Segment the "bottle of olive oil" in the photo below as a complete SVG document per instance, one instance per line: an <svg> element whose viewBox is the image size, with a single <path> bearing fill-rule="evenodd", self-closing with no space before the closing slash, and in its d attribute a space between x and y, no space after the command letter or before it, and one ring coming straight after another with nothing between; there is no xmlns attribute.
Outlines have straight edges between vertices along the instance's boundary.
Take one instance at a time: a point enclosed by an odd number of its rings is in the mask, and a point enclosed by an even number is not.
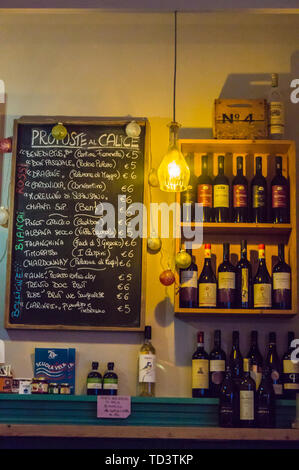
<svg viewBox="0 0 299 470"><path fill-rule="evenodd" d="M141 348L139 354L139 366L138 389L138 395L140 396L155 397L156 368L156 353L154 348L151 342L151 326L145 326L144 339L144 343Z"/></svg>

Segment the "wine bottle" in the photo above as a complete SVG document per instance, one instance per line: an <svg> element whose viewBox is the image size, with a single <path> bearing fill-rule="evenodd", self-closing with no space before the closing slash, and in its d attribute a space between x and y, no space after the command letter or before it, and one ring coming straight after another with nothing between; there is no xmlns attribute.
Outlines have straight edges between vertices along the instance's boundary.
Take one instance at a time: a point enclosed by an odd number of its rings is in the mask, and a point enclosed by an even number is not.
<svg viewBox="0 0 299 470"><path fill-rule="evenodd" d="M249 360L250 374L256 384L256 388L257 390L260 384L262 375L263 359L258 346L258 333L255 329L254 331L251 331L251 343L249 351L247 357Z"/></svg>
<svg viewBox="0 0 299 470"><path fill-rule="evenodd" d="M250 263L247 258L247 241L242 239L241 244L241 256L239 261L236 267L236 301L237 307L242 308L252 308L252 267Z"/></svg>
<svg viewBox="0 0 299 470"><path fill-rule="evenodd" d="M217 297L216 298L217 288L217 283L215 275L212 268L211 261L211 244L205 244L204 249L204 264L203 268L199 277L198 285L199 299L199 307L214 308L216 307Z"/></svg>
<svg viewBox="0 0 299 470"><path fill-rule="evenodd" d="M240 383L239 390L239 404L240 408L239 419L240 427L254 427L256 424L256 386L255 382L250 375L249 368L249 359L244 357L243 364L243 377Z"/></svg>
<svg viewBox="0 0 299 470"><path fill-rule="evenodd" d="M156 369L156 353L154 348L151 342L151 326L145 326L144 338L144 342L140 350L139 355L139 380L138 378L139 386L138 395L151 397L155 396Z"/></svg>
<svg viewBox="0 0 299 470"><path fill-rule="evenodd" d="M192 254L192 249L186 249L186 252L189 253L192 259L190 266L187 268L180 269L180 285L179 302L181 308L194 308L198 307L198 268L195 262L195 258ZM184 244L181 248L185 249Z"/></svg>
<svg viewBox="0 0 299 470"><path fill-rule="evenodd" d="M219 308L226 308L230 309L235 307L236 297L236 270L234 266L230 263L229 258L229 243L223 243L223 262L219 265L218 270L218 300L217 304Z"/></svg>
<svg viewBox="0 0 299 470"><path fill-rule="evenodd" d="M282 397L283 388L282 384L281 363L279 359L276 348L276 332L269 332L269 343L267 355L266 360L266 365L269 369L274 390L276 397Z"/></svg>
<svg viewBox="0 0 299 470"><path fill-rule="evenodd" d="M197 202L203 206L202 209L203 211L202 222L212 222L213 218L213 202L212 204L213 186L212 181L208 173L208 156L203 154L202 159L202 173L198 179L197 190Z"/></svg>
<svg viewBox="0 0 299 470"><path fill-rule="evenodd" d="M267 223L267 183L266 179L262 173L262 158L257 156L255 160L256 164L256 172L254 177L251 183L251 190L252 222L257 223Z"/></svg>
<svg viewBox="0 0 299 470"><path fill-rule="evenodd" d="M229 210L230 206L229 201L229 181L224 172L224 156L218 156L218 175L215 177L213 185L213 198L214 214L214 218L215 222L229 222Z"/></svg>
<svg viewBox="0 0 299 470"><path fill-rule="evenodd" d="M188 186L186 191L181 192L181 220L184 222L189 223L194 221L195 213L195 204L197 200L197 178L194 173L194 157L191 153L186 156L186 162L190 170L190 178Z"/></svg>
<svg viewBox="0 0 299 470"><path fill-rule="evenodd" d="M289 265L285 262L284 249L284 245L279 243L278 248L278 262L273 268L272 274L273 282L273 308L278 309L291 309L291 269Z"/></svg>
<svg viewBox="0 0 299 470"><path fill-rule="evenodd" d="M98 370L99 363L97 362L92 362L92 369L88 374L86 382L87 395L101 395L102 393L102 376L100 372Z"/></svg>
<svg viewBox="0 0 299 470"><path fill-rule="evenodd" d="M290 345L295 338L294 332L288 332L288 348L287 352L283 356L283 394L284 398L289 399L296 399L296 394L299 393L299 362L295 363L292 359L292 354L295 348Z"/></svg>
<svg viewBox="0 0 299 470"><path fill-rule="evenodd" d="M103 395L117 395L118 389L118 377L116 373L114 371L114 363L110 361L107 365L107 370L103 376Z"/></svg>
<svg viewBox="0 0 299 470"><path fill-rule="evenodd" d="M274 177L271 182L271 194L272 196L271 213L272 214L271 219L272 223L289 223L289 185L288 181L282 174L282 157L276 155L276 173Z"/></svg>
<svg viewBox="0 0 299 470"><path fill-rule="evenodd" d="M243 373L243 358L239 348L239 331L233 331L232 336L232 348L229 359L229 364L233 380L236 385L239 386L241 379L242 381Z"/></svg>
<svg viewBox="0 0 299 470"><path fill-rule="evenodd" d="M224 377L225 371L226 360L226 356L225 352L221 348L221 330L215 330L214 335L214 347L210 353L209 358L210 369L209 376L209 388L211 397L218 397Z"/></svg>
<svg viewBox="0 0 299 470"><path fill-rule="evenodd" d="M261 243L258 247L259 258L258 263L258 269L253 282L254 290L254 308L272 308L272 285L271 278L267 269L265 259L265 245Z"/></svg>
<svg viewBox="0 0 299 470"><path fill-rule="evenodd" d="M275 395L271 378L270 374L270 370L267 366L263 370L261 382L258 389L257 394L257 426L261 428L271 428L275 427Z"/></svg>
<svg viewBox="0 0 299 470"><path fill-rule="evenodd" d="M282 97L282 94L278 85L278 74L274 73L271 76L271 87L268 98L269 116L269 137L273 139L279 139L283 138L284 132L284 105Z"/></svg>
<svg viewBox="0 0 299 470"><path fill-rule="evenodd" d="M236 386L232 378L232 374L229 365L227 365L224 379L221 385L219 393L219 427L235 427L236 423L237 408L238 398Z"/></svg>
<svg viewBox="0 0 299 470"><path fill-rule="evenodd" d="M204 332L200 331L197 335L197 348L192 357L192 397L205 397L209 396L209 357L208 353L204 350Z"/></svg>
<svg viewBox="0 0 299 470"><path fill-rule="evenodd" d="M246 223L249 221L248 216L248 182L246 178L243 173L243 157L239 156L237 159L237 174L234 178L232 183L233 195L233 199L232 218L233 222L242 223Z"/></svg>

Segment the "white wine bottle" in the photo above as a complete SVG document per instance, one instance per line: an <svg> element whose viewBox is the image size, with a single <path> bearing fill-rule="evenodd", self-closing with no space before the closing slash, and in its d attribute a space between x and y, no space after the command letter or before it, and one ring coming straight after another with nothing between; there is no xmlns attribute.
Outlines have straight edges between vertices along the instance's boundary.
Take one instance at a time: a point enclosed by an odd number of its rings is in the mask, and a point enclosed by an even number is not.
<svg viewBox="0 0 299 470"><path fill-rule="evenodd" d="M155 397L156 368L156 353L154 348L151 342L151 326L145 326L144 339L144 343L141 348L139 354L139 366L138 389L138 395L140 396Z"/></svg>

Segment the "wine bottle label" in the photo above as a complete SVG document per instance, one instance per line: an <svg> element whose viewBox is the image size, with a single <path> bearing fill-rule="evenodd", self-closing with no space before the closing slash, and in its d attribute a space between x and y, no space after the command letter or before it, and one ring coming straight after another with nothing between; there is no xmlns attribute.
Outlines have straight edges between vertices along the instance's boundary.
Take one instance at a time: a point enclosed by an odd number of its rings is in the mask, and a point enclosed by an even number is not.
<svg viewBox="0 0 299 470"><path fill-rule="evenodd" d="M299 374L299 362L297 363L295 363L290 360L283 360L283 372L289 374Z"/></svg>
<svg viewBox="0 0 299 470"><path fill-rule="evenodd" d="M254 307L257 308L271 308L272 304L271 291L271 284L255 284L254 287Z"/></svg>
<svg viewBox="0 0 299 470"><path fill-rule="evenodd" d="M210 184L199 184L198 187L198 203L202 204L204 208L205 207L212 207L212 185Z"/></svg>
<svg viewBox="0 0 299 470"><path fill-rule="evenodd" d="M290 360L283 360L283 386L285 390L299 390L299 363L295 363Z"/></svg>
<svg viewBox="0 0 299 470"><path fill-rule="evenodd" d="M219 184L221 185L215 185L214 188L214 207L224 207L229 208L229 187L230 186L222 184L224 185Z"/></svg>
<svg viewBox="0 0 299 470"><path fill-rule="evenodd" d="M193 359L192 362L192 388L195 389L208 389L209 387L209 361L205 359Z"/></svg>
<svg viewBox="0 0 299 470"><path fill-rule="evenodd" d="M249 286L248 275L248 269L246 268L242 268L241 273L241 302L243 303L247 303L248 301Z"/></svg>
<svg viewBox="0 0 299 470"><path fill-rule="evenodd" d="M103 389L108 390L117 390L118 388L118 383L117 379L113 379L112 378L108 379L104 379L103 385Z"/></svg>
<svg viewBox="0 0 299 470"><path fill-rule="evenodd" d="M291 289L290 282L291 278L290 273L284 272L286 273L280 272L282 273L273 273L273 288L274 290L283 289L289 290Z"/></svg>
<svg viewBox="0 0 299 470"><path fill-rule="evenodd" d="M278 101L273 101L269 103L270 125L270 134L282 134L284 130L284 107L282 102Z"/></svg>
<svg viewBox="0 0 299 470"><path fill-rule="evenodd" d="M152 354L140 354L139 357L139 382L155 383L156 379L156 356Z"/></svg>
<svg viewBox="0 0 299 470"><path fill-rule="evenodd" d="M287 208L287 189L285 185L273 185L272 188L272 207L275 208Z"/></svg>
<svg viewBox="0 0 299 470"><path fill-rule="evenodd" d="M250 374L251 378L255 381L256 385L256 390L257 390L260 384L262 377L262 371L260 367L256 365L251 365L250 370Z"/></svg>
<svg viewBox="0 0 299 470"><path fill-rule="evenodd" d="M181 288L196 288L197 290L197 271L181 271Z"/></svg>
<svg viewBox="0 0 299 470"><path fill-rule="evenodd" d="M240 420L254 420L254 391L252 390L248 391L240 390Z"/></svg>
<svg viewBox="0 0 299 470"><path fill-rule="evenodd" d="M245 186L241 184L237 184L233 186L233 205L235 208L242 207L247 207L247 191Z"/></svg>
<svg viewBox="0 0 299 470"><path fill-rule="evenodd" d="M199 307L216 307L216 284L214 283L203 283L199 284Z"/></svg>
<svg viewBox="0 0 299 470"><path fill-rule="evenodd" d="M100 382L87 382L87 389L102 389L102 383Z"/></svg>
<svg viewBox="0 0 299 470"><path fill-rule="evenodd" d="M264 207L266 202L265 188L263 186L255 185L254 185L252 189L252 202L253 208L255 208Z"/></svg>
<svg viewBox="0 0 299 470"><path fill-rule="evenodd" d="M221 289L235 289L235 273L231 272L220 272L218 275L218 288Z"/></svg>
<svg viewBox="0 0 299 470"><path fill-rule="evenodd" d="M210 371L213 372L224 372L225 370L225 361L223 360L211 360L210 363Z"/></svg>
<svg viewBox="0 0 299 470"><path fill-rule="evenodd" d="M273 384L273 388L275 393L275 395L281 395L283 391L282 384Z"/></svg>

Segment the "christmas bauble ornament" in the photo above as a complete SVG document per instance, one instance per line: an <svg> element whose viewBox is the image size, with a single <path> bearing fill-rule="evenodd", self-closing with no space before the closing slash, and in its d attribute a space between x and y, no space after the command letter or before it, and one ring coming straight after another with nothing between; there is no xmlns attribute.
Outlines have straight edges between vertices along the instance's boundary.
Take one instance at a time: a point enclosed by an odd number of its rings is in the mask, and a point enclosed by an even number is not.
<svg viewBox="0 0 299 470"><path fill-rule="evenodd" d="M184 269L189 267L191 263L192 259L189 253L188 254L185 250L181 250L178 254L177 252L175 259L176 267L180 269Z"/></svg>
<svg viewBox="0 0 299 470"><path fill-rule="evenodd" d="M53 137L57 140L62 140L67 136L68 132L65 126L60 122L58 124L53 127L51 133Z"/></svg>
<svg viewBox="0 0 299 470"><path fill-rule="evenodd" d="M158 252L161 248L162 244L162 242L160 238L154 235L150 237L149 237L147 241L147 246L149 251L154 253Z"/></svg>
<svg viewBox="0 0 299 470"><path fill-rule="evenodd" d="M133 121L131 121L126 127L126 133L128 137L133 137L131 138L137 137L139 136L141 132L141 128L137 122Z"/></svg>
<svg viewBox="0 0 299 470"><path fill-rule="evenodd" d="M167 269L160 274L159 279L161 283L165 286L169 286L174 283L175 279L174 273L169 269Z"/></svg>
<svg viewBox="0 0 299 470"><path fill-rule="evenodd" d="M0 208L0 225L2 226L6 226L8 222L9 216L9 214L6 208L2 206Z"/></svg>
<svg viewBox="0 0 299 470"><path fill-rule="evenodd" d="M157 171L156 169L151 169L148 178L148 182L151 187L159 187L159 182L158 178Z"/></svg>
<svg viewBox="0 0 299 470"><path fill-rule="evenodd" d="M2 138L4 139L0 139L0 152L3 153L8 153L12 152L12 139L10 138Z"/></svg>

